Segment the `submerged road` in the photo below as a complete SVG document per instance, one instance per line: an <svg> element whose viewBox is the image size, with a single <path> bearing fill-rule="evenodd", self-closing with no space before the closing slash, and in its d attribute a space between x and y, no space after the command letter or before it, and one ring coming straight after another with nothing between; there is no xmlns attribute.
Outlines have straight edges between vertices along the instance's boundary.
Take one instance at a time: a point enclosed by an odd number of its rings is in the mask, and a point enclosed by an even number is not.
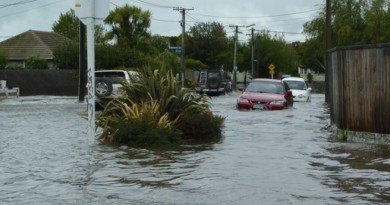
<svg viewBox="0 0 390 205"><path fill-rule="evenodd" d="M331 140L325 128L329 125L329 116L323 94L313 94L311 103L295 103L293 109L278 111L237 111L234 106L238 93L212 98L212 109L214 113L226 117L223 138L217 142L187 146L183 151L153 151L123 147L113 147L90 142L87 137L87 122L81 115L86 112L86 104L80 103L73 97L34 96L0 101L0 205L17 204L139 204L263 204L267 205L288 204L306 205L321 204L390 204L390 148L386 146L335 142Z"/></svg>

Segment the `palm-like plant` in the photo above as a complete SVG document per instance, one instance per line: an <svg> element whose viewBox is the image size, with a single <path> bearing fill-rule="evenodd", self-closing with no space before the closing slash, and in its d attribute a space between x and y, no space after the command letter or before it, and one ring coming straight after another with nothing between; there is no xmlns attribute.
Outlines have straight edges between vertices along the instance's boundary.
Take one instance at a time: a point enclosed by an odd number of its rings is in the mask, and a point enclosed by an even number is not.
<svg viewBox="0 0 390 205"><path fill-rule="evenodd" d="M196 110L200 111L210 109L210 103L207 95L199 95L194 93L192 89L187 88L183 88L179 86L175 77L171 71L163 69L151 71L149 70L141 70L142 76L138 79L133 80L134 83L125 83L123 87L126 93L125 97L121 99L130 103L139 103L148 100L154 100L160 102L160 113L168 113L170 120L175 120L182 112L190 110Z"/></svg>
<svg viewBox="0 0 390 205"><path fill-rule="evenodd" d="M179 86L173 73L164 69L151 71L149 70L140 70L140 75L135 79L131 79L132 83L124 83L123 88L126 94L121 98L113 100L107 104L99 119L99 124L103 129L103 134L100 139L103 141L117 142L121 144L138 145L168 145L177 143L180 137L183 138L202 135L203 136L208 135L212 136L221 134L220 133L223 122L223 118L211 114L209 98L205 95L200 95L187 88L183 88ZM204 130L196 132L199 125ZM204 126L212 126L212 129ZM193 120L194 116L198 120Z"/></svg>

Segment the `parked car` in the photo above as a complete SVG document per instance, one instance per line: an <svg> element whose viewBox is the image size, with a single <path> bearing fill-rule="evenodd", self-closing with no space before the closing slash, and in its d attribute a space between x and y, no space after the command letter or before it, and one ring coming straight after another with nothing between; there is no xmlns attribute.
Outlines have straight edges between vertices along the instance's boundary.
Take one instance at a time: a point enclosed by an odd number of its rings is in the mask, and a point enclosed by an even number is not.
<svg viewBox="0 0 390 205"><path fill-rule="evenodd" d="M289 77L287 78L283 78L282 81L286 82L289 87L291 90L293 95L293 99L294 101L298 101L311 102L311 92L312 88L309 87L307 83L303 78L297 77Z"/></svg>
<svg viewBox="0 0 390 205"><path fill-rule="evenodd" d="M205 93L208 95L219 95L224 94L227 92L231 91L231 84L228 83L231 81L226 80L225 75L224 77L223 71L219 70L201 70L199 73L198 79L197 81L198 87L196 87L196 92L201 93Z"/></svg>
<svg viewBox="0 0 390 205"><path fill-rule="evenodd" d="M99 70L95 72L95 96L96 110L100 110L104 107L104 103L105 103L113 98L118 98L124 94L122 88L122 83L126 82L130 83L138 77L139 73L135 71L115 70Z"/></svg>
<svg viewBox="0 0 390 205"><path fill-rule="evenodd" d="M293 99L292 92L289 88L287 84L281 80L271 79L258 78L252 80L247 87L243 90L241 89L242 92L237 100L236 107L238 110L245 109L255 109L276 110L280 110L288 108L293 106Z"/></svg>

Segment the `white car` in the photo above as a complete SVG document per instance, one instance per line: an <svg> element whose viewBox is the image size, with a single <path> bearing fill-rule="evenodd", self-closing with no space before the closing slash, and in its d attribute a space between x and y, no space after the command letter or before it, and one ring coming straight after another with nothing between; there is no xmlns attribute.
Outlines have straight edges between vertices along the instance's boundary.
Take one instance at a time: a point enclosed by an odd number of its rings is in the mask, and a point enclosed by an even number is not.
<svg viewBox="0 0 390 205"><path fill-rule="evenodd" d="M101 105L104 102L113 98L117 98L123 95L122 84L125 81L131 84L131 80L137 79L139 73L135 71L115 70L99 70L95 72L95 86L96 106L99 111L102 108Z"/></svg>
<svg viewBox="0 0 390 205"><path fill-rule="evenodd" d="M288 78L283 78L282 81L286 82L292 92L293 96L293 101L298 101L311 102L311 92L312 88L309 87L307 83L303 78L297 77L286 77Z"/></svg>

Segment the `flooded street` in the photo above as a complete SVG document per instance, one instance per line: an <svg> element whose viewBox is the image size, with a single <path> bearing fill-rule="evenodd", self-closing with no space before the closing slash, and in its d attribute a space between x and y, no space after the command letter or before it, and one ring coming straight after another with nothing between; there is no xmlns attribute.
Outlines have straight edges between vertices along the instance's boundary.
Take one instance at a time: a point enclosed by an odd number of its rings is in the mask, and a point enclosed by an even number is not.
<svg viewBox="0 0 390 205"><path fill-rule="evenodd" d="M50 96L24 97L0 101L0 205L7 204L94 204L204 204L208 205L219 204L263 204L268 205L289 204L306 205L321 204L390 204L390 150L388 146L334 142L330 140L328 132L324 128L330 124L324 94L313 94L311 103L294 103L294 108L282 111L237 111L234 106L238 93L213 98L212 103L213 112L226 117L223 138L217 142L187 146L181 151L152 151L122 147L112 147L91 142L87 137L87 121L81 114L86 112L86 104L78 103L76 97L54 97Z"/></svg>

